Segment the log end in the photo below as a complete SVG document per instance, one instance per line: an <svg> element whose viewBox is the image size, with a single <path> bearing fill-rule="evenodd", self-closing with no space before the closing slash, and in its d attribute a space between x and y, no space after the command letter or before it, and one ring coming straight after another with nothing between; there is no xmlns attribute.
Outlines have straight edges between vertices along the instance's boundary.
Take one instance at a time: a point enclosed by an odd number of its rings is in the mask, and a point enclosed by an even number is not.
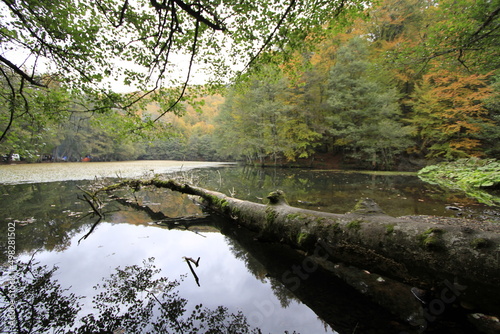
<svg viewBox="0 0 500 334"><path fill-rule="evenodd" d="M365 198L358 201L353 210L353 213L366 215L367 214L375 215L376 214L381 214L385 215L386 214L374 200L369 198Z"/></svg>
<svg viewBox="0 0 500 334"><path fill-rule="evenodd" d="M286 200L284 192L280 190L278 190L271 192L267 197L268 200L269 198L269 204L272 205L288 205L288 203Z"/></svg>

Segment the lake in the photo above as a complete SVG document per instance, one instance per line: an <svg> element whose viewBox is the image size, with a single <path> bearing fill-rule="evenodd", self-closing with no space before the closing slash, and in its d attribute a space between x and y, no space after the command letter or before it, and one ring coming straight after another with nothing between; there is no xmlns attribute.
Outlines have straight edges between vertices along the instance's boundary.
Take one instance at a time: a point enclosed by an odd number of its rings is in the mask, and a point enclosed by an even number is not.
<svg viewBox="0 0 500 334"><path fill-rule="evenodd" d="M97 225L98 217L90 214L90 207L82 198L85 189L106 178L151 176L155 174L166 174L184 178L202 187L219 191L238 198L259 202L270 192L277 189L284 190L291 205L328 212L343 213L352 209L358 199L369 197L375 199L385 212L393 216L426 215L462 216L498 221L498 208L487 207L459 192L445 190L423 183L413 174L373 173L292 169L252 168L230 164L199 162L137 161L109 163L60 163L0 166L2 248L6 246L7 224L15 222L17 258L24 261L32 260L49 267L58 266L54 278L70 292L83 297L80 316L93 312L92 297L98 293L94 286L120 268L142 264L145 259L154 258L154 265L161 270L161 275L180 282L175 291L187 301L186 308L189 313L199 303L211 311L222 305L231 313L243 312L249 325L268 333L387 333L413 330L405 322L398 319L343 282L320 269L316 270L292 290L283 285L283 276L303 261L303 257L284 246L256 241L252 233L241 228L234 221L206 212L187 196L162 189L125 190L117 192L120 198L108 199L103 207L104 217ZM187 217L198 224L186 229L180 220L175 224L157 224L159 220L175 222L175 217ZM200 259L197 268L184 258ZM452 324L449 332L462 333ZM7 254L3 250L1 261L5 264Z"/></svg>

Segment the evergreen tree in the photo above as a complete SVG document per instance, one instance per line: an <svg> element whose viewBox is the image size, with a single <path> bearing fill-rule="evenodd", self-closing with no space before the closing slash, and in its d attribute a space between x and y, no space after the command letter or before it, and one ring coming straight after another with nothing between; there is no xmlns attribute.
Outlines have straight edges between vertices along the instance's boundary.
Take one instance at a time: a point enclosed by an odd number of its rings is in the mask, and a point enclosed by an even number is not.
<svg viewBox="0 0 500 334"><path fill-rule="evenodd" d="M367 42L361 38L353 38L349 43L338 50L337 61L330 71L328 95L328 102L330 106L330 114L326 119L330 127L329 134L335 138L335 145L344 149L347 155L361 161L370 162L373 168L389 168L395 161L395 156L405 150L410 144L408 137L409 129L399 122L399 114L398 95L396 89L385 84L383 80L377 78L376 70L370 62Z"/></svg>

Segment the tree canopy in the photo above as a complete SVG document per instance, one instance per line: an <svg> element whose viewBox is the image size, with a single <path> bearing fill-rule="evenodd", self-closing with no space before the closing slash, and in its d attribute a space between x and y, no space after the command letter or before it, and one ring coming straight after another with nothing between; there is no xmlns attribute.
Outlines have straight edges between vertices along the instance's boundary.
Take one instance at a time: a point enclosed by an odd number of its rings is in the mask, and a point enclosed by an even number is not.
<svg viewBox="0 0 500 334"><path fill-rule="evenodd" d="M173 110L183 97L196 69L206 70L209 74L208 81L222 82L234 75L234 71L248 66L265 50L270 49L284 51L303 41L306 36L319 29L342 12L360 8L369 1L362 0L346 1L293 0L289 1L211 1L199 0L192 2L177 0L110 0L88 1L65 0L59 1L23 1L1 0L0 13L0 74L11 92L6 98L13 104L25 102L24 112L29 112L28 107L30 100L26 93L27 87L48 88L55 83L62 85L73 93L85 96L87 110L102 111L110 108L129 109L134 103L147 96L167 101L159 116ZM130 87L133 93L119 96L113 92L115 81ZM151 94L165 87L177 87L177 94ZM11 114L15 111L11 105Z"/></svg>
<svg viewBox="0 0 500 334"><path fill-rule="evenodd" d="M91 154L106 159L246 159L250 161L295 161L322 153L347 158L358 167L393 168L400 159L454 159L471 156L498 158L499 108L498 39L500 35L500 5L498 1L449 0L315 1L198 1L191 3L179 1L111 0L86 3L70 0L53 3L3 0L0 25L1 59L0 148L3 154L16 151L27 157L35 151L76 158ZM114 92L112 82L128 84L133 90L127 93ZM147 134L151 134L135 144L129 142L130 133ZM187 86L191 78L196 84L201 77L205 85ZM214 95L214 86L225 96ZM235 75L241 80L227 81Z"/></svg>
<svg viewBox="0 0 500 334"><path fill-rule="evenodd" d="M246 98L259 93L257 86L242 85L241 91L233 90L221 111L221 122L216 126L217 140L227 135L238 140L228 140L218 149L222 154L240 156L245 152L236 148L252 147L270 160L277 155L290 160L320 152L340 156L356 167L393 169L400 159L439 159L452 160L465 157L495 157L498 153L495 142L498 138L498 64L500 21L500 5L498 1L471 1L384 0L366 9L366 16L337 29L328 30L321 38L311 37L313 42L295 50L291 58L279 65L280 70L269 76L268 68L252 76L253 80L270 85L274 82L284 82L282 89L274 86L273 96L287 109L264 106L266 119L290 117L299 121L300 126L293 126L293 132L299 134L304 129L311 131L309 135L287 137L287 143L307 147L307 151L287 153L281 144L277 152L269 152L270 144L266 144L265 137L252 141L251 131L240 130L238 114L256 115L266 98ZM245 127L263 130L254 120ZM276 126L278 136L286 137L285 132ZM296 115L292 110L301 110ZM240 106L234 102L242 101Z"/></svg>

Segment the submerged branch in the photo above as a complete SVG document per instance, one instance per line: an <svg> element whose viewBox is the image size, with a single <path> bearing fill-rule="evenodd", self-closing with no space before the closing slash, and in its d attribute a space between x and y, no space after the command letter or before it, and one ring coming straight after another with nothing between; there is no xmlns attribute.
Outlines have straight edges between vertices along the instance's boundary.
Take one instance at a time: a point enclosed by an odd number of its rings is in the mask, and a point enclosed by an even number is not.
<svg viewBox="0 0 500 334"><path fill-rule="evenodd" d="M101 218L103 218L103 215L99 208L98 203L96 203L95 198L90 197L86 194L85 194L81 196L83 197L77 197L81 200L83 200L89 204L95 214L99 216Z"/></svg>

